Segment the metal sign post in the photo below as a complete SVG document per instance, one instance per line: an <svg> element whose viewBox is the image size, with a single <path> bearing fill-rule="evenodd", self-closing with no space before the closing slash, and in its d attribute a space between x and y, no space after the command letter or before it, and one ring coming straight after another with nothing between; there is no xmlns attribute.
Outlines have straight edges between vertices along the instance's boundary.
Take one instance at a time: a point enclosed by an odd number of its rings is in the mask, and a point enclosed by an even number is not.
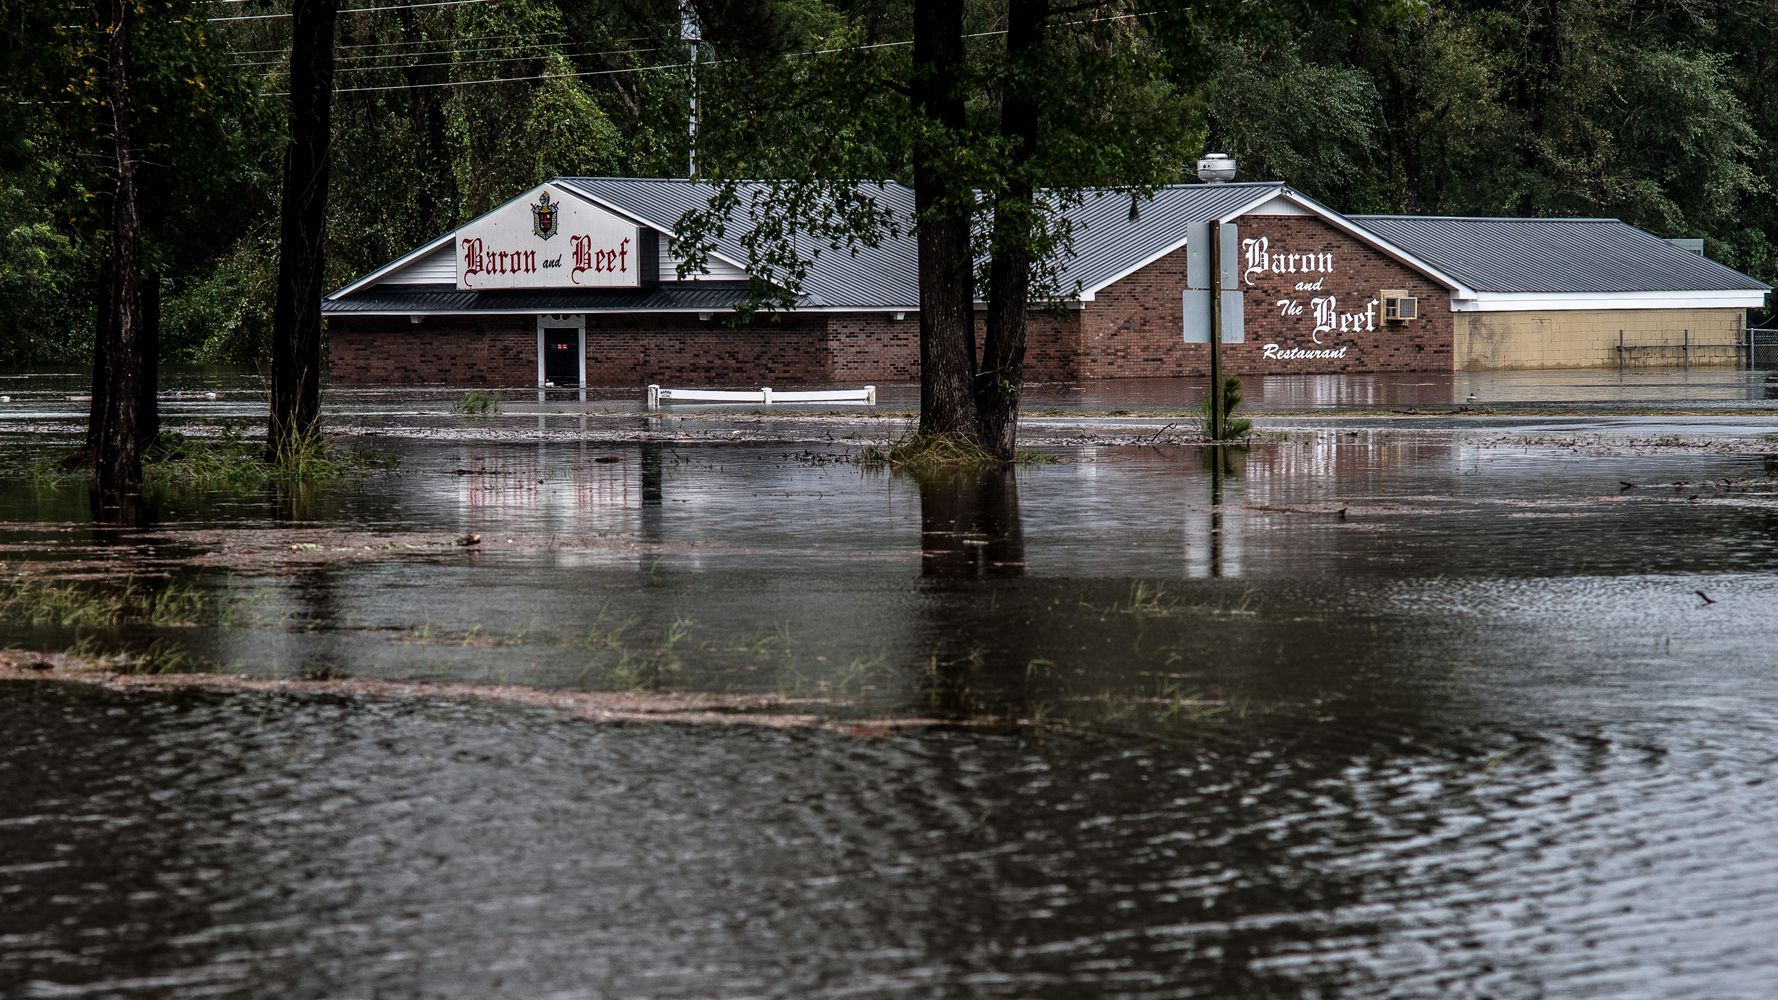
<svg viewBox="0 0 1778 1000"><path fill-rule="evenodd" d="M1225 421L1221 366L1222 316L1221 294L1222 290L1221 257L1222 222L1212 222L1208 249L1210 256L1210 370L1210 431L1212 440L1221 441L1224 437Z"/></svg>

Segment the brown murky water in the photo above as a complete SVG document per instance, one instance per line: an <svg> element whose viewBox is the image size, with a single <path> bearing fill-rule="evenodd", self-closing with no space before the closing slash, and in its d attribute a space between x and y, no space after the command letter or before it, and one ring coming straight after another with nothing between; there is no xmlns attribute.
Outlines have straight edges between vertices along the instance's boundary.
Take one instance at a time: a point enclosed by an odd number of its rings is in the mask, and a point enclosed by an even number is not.
<svg viewBox="0 0 1778 1000"><path fill-rule="evenodd" d="M844 445L396 442L401 471L302 494L159 496L152 526L96 531L79 492L0 483L0 557L35 576L95 572L202 594L199 625L4 623L0 646L145 650L183 667L282 677L330 675L517 683L547 688L765 693L807 698L839 718L927 717L916 729L591 724L534 708L403 699L180 692L152 696L21 681L0 687L0 996L667 996L1768 997L1778 929L1778 797L1778 618L1778 482L1765 455L1677 447L1617 456L1558 447L1547 429L1497 434L1331 427L1217 459L1194 448L1076 448L1010 476L917 478L857 468Z"/></svg>

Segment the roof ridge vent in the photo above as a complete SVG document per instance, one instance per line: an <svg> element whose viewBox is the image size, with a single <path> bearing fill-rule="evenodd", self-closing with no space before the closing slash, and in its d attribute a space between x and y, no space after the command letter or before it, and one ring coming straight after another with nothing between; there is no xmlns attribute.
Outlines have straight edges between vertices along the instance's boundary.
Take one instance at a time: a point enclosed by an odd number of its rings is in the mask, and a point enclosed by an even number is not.
<svg viewBox="0 0 1778 1000"><path fill-rule="evenodd" d="M1230 182L1236 177L1237 161L1225 153L1215 152L1207 152L1197 163L1197 177L1206 184Z"/></svg>

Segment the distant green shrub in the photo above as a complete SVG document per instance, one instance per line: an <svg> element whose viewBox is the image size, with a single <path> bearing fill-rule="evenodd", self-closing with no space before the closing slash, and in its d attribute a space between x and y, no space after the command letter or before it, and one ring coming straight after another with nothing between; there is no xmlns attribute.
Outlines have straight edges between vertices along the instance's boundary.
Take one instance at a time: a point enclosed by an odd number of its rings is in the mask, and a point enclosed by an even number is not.
<svg viewBox="0 0 1778 1000"><path fill-rule="evenodd" d="M501 407L501 399L497 393L480 390L470 390L454 404L454 409L469 415L486 415L499 414Z"/></svg>
<svg viewBox="0 0 1778 1000"><path fill-rule="evenodd" d="M1251 421L1233 415L1243 399L1241 379L1234 376L1225 376L1223 384L1224 439L1238 439L1247 437L1252 431ZM1198 422L1200 431L1205 438L1215 438L1211 412L1212 400L1207 394L1201 407Z"/></svg>

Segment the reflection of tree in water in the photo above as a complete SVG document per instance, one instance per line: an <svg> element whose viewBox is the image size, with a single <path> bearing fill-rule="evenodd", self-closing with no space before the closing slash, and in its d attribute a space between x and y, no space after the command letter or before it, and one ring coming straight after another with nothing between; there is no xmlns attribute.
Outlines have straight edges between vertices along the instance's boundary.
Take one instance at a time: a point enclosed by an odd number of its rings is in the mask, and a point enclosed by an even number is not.
<svg viewBox="0 0 1778 1000"><path fill-rule="evenodd" d="M919 474L922 521L922 576L930 577L1020 576L1024 569L1024 546L1019 512L1016 473L1010 467L982 471L938 470Z"/></svg>
<svg viewBox="0 0 1778 1000"><path fill-rule="evenodd" d="M664 497L664 459L665 447L661 442L648 441L640 444L640 476L641 488L639 534L642 540L648 542L659 542L662 538L662 512Z"/></svg>
<svg viewBox="0 0 1778 1000"><path fill-rule="evenodd" d="M1030 651L1026 647L1028 629L1003 617L1016 612L1019 602L996 602L991 592L1003 579L1021 577L1026 566L1016 473L1011 467L982 470L938 469L915 474L920 489L921 515L922 577L935 582L926 595L932 646L916 681L931 712L944 718L1027 715L1022 680Z"/></svg>
<svg viewBox="0 0 1778 1000"><path fill-rule="evenodd" d="M156 505L140 491L109 495L101 494L96 485L88 491L91 517L96 525L132 529L152 528L157 519ZM106 541L110 539L101 531L99 540Z"/></svg>
<svg viewBox="0 0 1778 1000"><path fill-rule="evenodd" d="M304 621L306 633L290 646L293 655L289 662L302 679L325 680L349 675L349 665L341 645L346 632L339 628L341 613L337 592L337 568L322 564L292 580L290 595Z"/></svg>

